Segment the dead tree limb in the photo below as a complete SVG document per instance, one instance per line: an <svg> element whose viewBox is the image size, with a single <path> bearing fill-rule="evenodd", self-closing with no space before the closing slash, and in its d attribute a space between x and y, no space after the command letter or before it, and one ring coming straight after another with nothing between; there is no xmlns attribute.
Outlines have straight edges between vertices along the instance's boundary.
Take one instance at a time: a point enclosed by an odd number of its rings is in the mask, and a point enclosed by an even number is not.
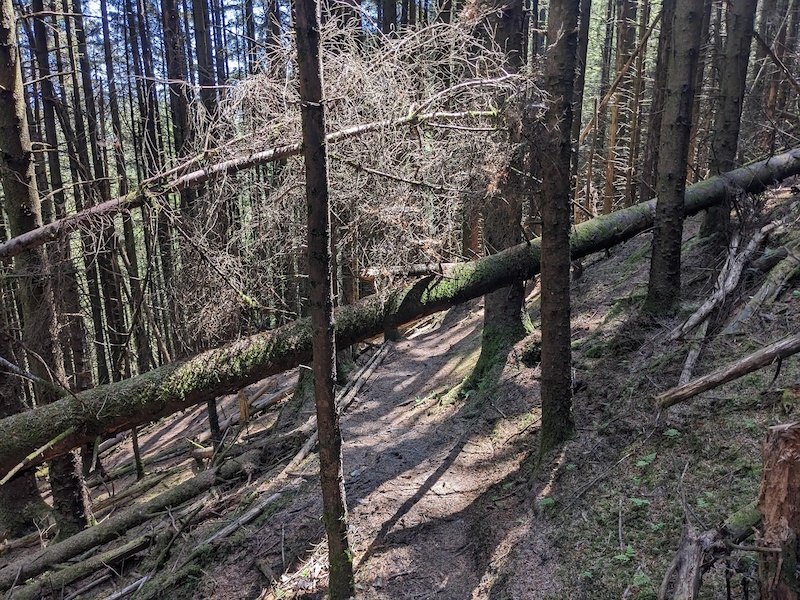
<svg viewBox="0 0 800 600"><path fill-rule="evenodd" d="M36 229L0 243L0 260L10 258L24 251L65 236L83 227L101 228L118 214L147 204L158 205L158 198L164 194L198 187L208 182L254 167L301 154L303 146L300 141L220 162L189 172L172 179L166 177L181 169L174 169L166 174L155 177L143 183L141 187L125 196L109 200L69 216L55 220ZM496 116L494 112L467 111L463 112L445 112L439 111L424 113L412 110L406 117L363 124L328 134L325 138L328 144L391 127L397 127L437 120L457 120ZM205 157L198 157L186 164L188 169L204 161Z"/></svg>
<svg viewBox="0 0 800 600"><path fill-rule="evenodd" d="M757 292L730 322L724 330L722 334L731 335L741 333L744 324L761 310L765 305L767 306L774 301L790 280L796 276L800 270L800 257L796 253L800 248L800 243L795 242L791 248L783 246L776 254L785 256L769 272L764 282Z"/></svg>
<svg viewBox="0 0 800 600"><path fill-rule="evenodd" d="M743 250L739 252L739 238L738 234L734 237L734 241L731 245L725 264L719 274L714 291L708 300L680 326L670 333L669 339L674 340L681 337L696 327L708 317L715 308L722 304L725 299L738 285L745 265L752 257L768 234L779 226L778 221L766 225L756 232Z"/></svg>
<svg viewBox="0 0 800 600"><path fill-rule="evenodd" d="M10 595L5 596L11 600L32 600L40 598L51 592L55 597L67 586L94 573L123 561L150 547L153 535L145 535L130 541L117 548L102 553L78 563L50 573L27 583L22 587L14 589Z"/></svg>
<svg viewBox="0 0 800 600"><path fill-rule="evenodd" d="M90 440L152 421L215 397L233 392L266 377L289 369L311 358L311 339L309 322L304 318L273 330L263 332L167 365L130 379L97 387L53 403L0 420L0 474L5 473L23 460L31 450L41 447L72 426L76 430L58 444L46 450L32 465L61 454ZM338 310L336 314L336 334L338 347L346 347L416 319L444 310L520 280L529 279L539 272L540 240L536 239L493 255L455 267L447 278L432 275L382 296L372 296ZM723 201L733 186L752 193L761 192L771 183L800 172L800 153L798 149L702 182L688 188L685 195L685 214L691 215ZM573 258L579 258L616 245L652 227L656 201L652 200L581 224L572 230L571 245Z"/></svg>
<svg viewBox="0 0 800 600"><path fill-rule="evenodd" d="M56 565L65 562L86 551L116 539L129 530L151 519L166 508L179 506L205 492L213 486L242 476L245 466L259 460L261 453L257 451L251 451L233 460L227 461L218 467L203 472L145 503L137 504L95 526L84 530L67 539L44 548L31 557L27 557L0 568L0 591L8 590L13 586L15 581L23 581L39 575Z"/></svg>
<svg viewBox="0 0 800 600"><path fill-rule="evenodd" d="M699 590L703 572L709 565L709 555L727 555L732 544L737 544L751 535L761 519L755 503L752 502L733 514L715 529L699 533L691 526L687 524L677 552L662 582L659 594L659 600L694 600ZM674 579L674 587L669 588Z"/></svg>
<svg viewBox="0 0 800 600"><path fill-rule="evenodd" d="M775 361L792 355L800 351L800 334L780 340L739 360L684 385L673 388L656 396L656 403L659 409L666 408L689 399L699 394L771 364Z"/></svg>

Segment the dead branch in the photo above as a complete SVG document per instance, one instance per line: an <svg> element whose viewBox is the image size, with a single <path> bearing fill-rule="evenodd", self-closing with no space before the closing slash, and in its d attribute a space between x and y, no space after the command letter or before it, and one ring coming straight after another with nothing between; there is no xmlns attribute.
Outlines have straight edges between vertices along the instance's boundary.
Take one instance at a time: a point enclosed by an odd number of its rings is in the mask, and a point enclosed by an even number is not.
<svg viewBox="0 0 800 600"><path fill-rule="evenodd" d="M648 29L642 37L637 47L623 66L601 102L593 117L581 133L579 139L579 144L583 143L586 137L592 130L596 124L597 114L606 107L615 92L617 87L624 78L627 72L634 63L637 56L644 48L650 35L661 18L663 11L659 11Z"/></svg>
<svg viewBox="0 0 800 600"><path fill-rule="evenodd" d="M689 350L679 380L679 385L683 385L690 382L694 368L699 358L709 325L709 321L707 316L700 326L695 336L691 341Z"/></svg>
<svg viewBox="0 0 800 600"><path fill-rule="evenodd" d="M666 408L689 399L699 394L771 364L777 360L783 359L800 351L800 334L781 340L743 358L684 385L673 388L656 396L656 404L659 409Z"/></svg>
<svg viewBox="0 0 800 600"><path fill-rule="evenodd" d="M81 561L74 565L55 571L26 584L22 587L14 589L6 598L13 600L33 600L41 597L49 592L58 593L65 587L102 569L107 569L114 565L141 552L150 546L153 538L153 534L148 534L130 541L117 548L102 553L90 558Z"/></svg>
<svg viewBox="0 0 800 600"><path fill-rule="evenodd" d="M739 542L750 536L762 518L754 501L730 516L719 526L708 531L698 533L694 527L687 523L679 547L673 560L666 573L659 591L659 600L694 600L698 594L703 574L714 561L727 554ZM670 594L670 586L674 578L674 585ZM709 561L709 557L714 559Z"/></svg>
<svg viewBox="0 0 800 600"><path fill-rule="evenodd" d="M205 168L198 169L169 181L156 180L125 196L106 201L74 214L51 222L31 231L0 243L0 260L7 259L48 242L65 236L85 226L103 227L118 214L148 204L159 204L153 200L163 194L199 187L214 179L232 175L246 169L298 155L302 152L302 142L296 142L221 162ZM422 123L429 120L458 120L497 116L494 111L434 112L419 114L412 111L408 116L356 126L328 134L326 140L331 143L391 127Z"/></svg>
<svg viewBox="0 0 800 600"><path fill-rule="evenodd" d="M727 295L735 289L739 282L745 265L752 257L768 234L776 228L781 223L775 222L764 226L757 232L753 236L743 251L738 252L739 240L738 232L734 237L725 264L719 274L712 296L693 314L679 327L669 335L669 340L675 340L692 330L710 315L712 311L723 303Z"/></svg>
<svg viewBox="0 0 800 600"><path fill-rule="evenodd" d="M784 247L785 257L775 266L769 272L766 279L757 292L738 313L724 329L722 334L731 335L741 333L744 323L753 317L763 307L770 304L800 270L800 257L796 253L800 248L800 244L794 244L791 249Z"/></svg>
<svg viewBox="0 0 800 600"><path fill-rule="evenodd" d="M800 84L794 77L791 71L779 57L775 53L768 43L767 44L760 34L754 30L753 35L758 43L768 54L773 62L783 74L794 88L799 95L800 93Z"/></svg>

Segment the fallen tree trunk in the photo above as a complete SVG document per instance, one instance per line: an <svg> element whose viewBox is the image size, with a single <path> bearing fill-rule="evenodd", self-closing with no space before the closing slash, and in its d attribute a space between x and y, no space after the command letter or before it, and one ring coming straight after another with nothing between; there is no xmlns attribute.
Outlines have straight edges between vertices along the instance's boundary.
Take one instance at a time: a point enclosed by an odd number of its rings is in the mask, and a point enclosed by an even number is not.
<svg viewBox="0 0 800 600"><path fill-rule="evenodd" d="M29 467L62 454L95 438L149 422L218 396L233 392L266 377L289 369L311 359L311 326L307 319L301 319L276 329L257 334L167 365L130 379L97 387L41 407L0 419L0 476L17 465L34 449L45 448L37 458L31 460ZM421 317L438 312L506 286L515 281L531 278L539 272L540 240L536 239L493 255L454 267L446 277L430 276L383 296L370 296L357 303L342 307L336 311L337 347L346 347ZM686 190L685 211L688 216L721 202L734 186L753 193L763 191L770 183L800 173L800 148L784 154L693 185ZM574 259L614 246L653 226L656 200L652 200L581 224L572 229L571 246ZM64 435L72 427L72 433Z"/></svg>
<svg viewBox="0 0 800 600"><path fill-rule="evenodd" d="M0 590L5 591L20 583L43 573L55 565L66 562L82 553L121 537L129 530L147 521L166 509L174 508L196 497L217 485L229 483L233 479L241 477L244 470L261 459L263 453L258 451L251 451L232 460L228 460L218 467L203 472L146 502L136 504L111 518L39 551L31 557L27 557L0 568Z"/></svg>
<svg viewBox="0 0 800 600"><path fill-rule="evenodd" d="M33 230L0 243L0 260L13 257L24 251L63 237L79 229L88 227L98 229L107 225L109 220L122 213L146 204L155 204L157 198L165 194L199 187L209 181L234 174L247 169L301 154L303 149L301 141L226 160L206 167L199 168L170 179L177 172L183 169L188 170L206 160L208 156L200 156L177 168L147 180L138 189L124 196L106 201L74 214L53 221ZM435 112L423 113L412 111L404 117L359 125L328 134L325 141L331 143L388 128L436 120L454 120L493 116L494 112Z"/></svg>
<svg viewBox="0 0 800 600"><path fill-rule="evenodd" d="M656 405L661 409L669 407L689 399L701 393L738 378L744 375L769 365L776 361L800 352L800 334L780 340L731 364L725 366L686 384L671 389L656 396Z"/></svg>

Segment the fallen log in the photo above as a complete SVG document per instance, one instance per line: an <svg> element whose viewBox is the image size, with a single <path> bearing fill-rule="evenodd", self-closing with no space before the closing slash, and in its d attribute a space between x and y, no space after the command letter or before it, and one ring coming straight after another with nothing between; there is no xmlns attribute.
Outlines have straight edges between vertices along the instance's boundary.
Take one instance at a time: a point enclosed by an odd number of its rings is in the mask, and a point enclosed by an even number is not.
<svg viewBox="0 0 800 600"><path fill-rule="evenodd" d="M28 466L35 465L94 439L158 419L183 409L235 391L266 377L289 369L309 360L311 355L310 322L304 318L276 329L257 334L170 364L129 379L97 387L53 403L0 420L0 475L17 466L34 449L45 448ZM424 316L444 310L520 280L529 279L539 272L540 240L536 239L498 253L454 268L446 279L433 275L382 296L372 296L336 310L337 347L346 347ZM699 183L686 189L685 214L694 214L725 200L733 186L751 193L763 191L769 184L800 172L800 153L798 149ZM579 258L616 245L652 227L656 205L655 199L581 224L573 229L571 240L573 258ZM51 446L47 442L58 438L60 442ZM74 432L64 435L72 427Z"/></svg>
<svg viewBox="0 0 800 600"><path fill-rule="evenodd" d="M146 502L134 505L97 525L84 530L60 542L51 545L30 556L0 568L0 591L8 590L17 582L22 582L39 575L56 565L63 563L82 553L116 539L131 529L153 518L154 515L168 508L174 508L196 497L217 485L229 483L232 479L242 477L246 466L260 460L262 453L258 451L251 451L235 459L227 461L218 467L203 472Z"/></svg>
<svg viewBox="0 0 800 600"><path fill-rule="evenodd" d="M800 351L800 334L778 341L743 358L686 384L671 389L656 396L657 407L661 409L669 407L689 399L701 393L738 378L746 374L771 364L776 360L783 359Z"/></svg>
<svg viewBox="0 0 800 600"><path fill-rule="evenodd" d="M5 596L10 600L34 600L51 595L56 598L65 587L103 569L110 569L115 565L145 550L151 546L153 535L148 534L130 541L119 547L102 553L90 558L48 574L32 581L26 582L23 587L17 588Z"/></svg>

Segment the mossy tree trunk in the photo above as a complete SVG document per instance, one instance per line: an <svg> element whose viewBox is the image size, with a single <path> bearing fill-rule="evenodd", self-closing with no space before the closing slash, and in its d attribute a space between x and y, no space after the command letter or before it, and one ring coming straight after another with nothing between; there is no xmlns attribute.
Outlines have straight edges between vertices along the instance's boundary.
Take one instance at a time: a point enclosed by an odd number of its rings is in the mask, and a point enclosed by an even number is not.
<svg viewBox="0 0 800 600"><path fill-rule="evenodd" d="M163 366L127 380L97 387L45 406L0 420L0 476L16 465L27 455L73 426L76 431L32 461L32 465L58 455L95 437L153 421L216 396L222 395L309 361L311 357L311 335L308 319L300 319L276 329L246 337L226 345ZM384 297L370 296L336 311L336 345L347 346L379 334L385 330L449 308L539 273L542 241L536 239L473 262L450 266L443 274L425 277ZM723 200L732 186L751 193L759 193L772 183L800 173L800 148L687 188L685 210L687 215L695 214ZM572 229L571 256L578 258L606 249L631 238L653 226L656 201L649 201L581 224Z"/></svg>
<svg viewBox="0 0 800 600"><path fill-rule="evenodd" d="M688 162L688 152L695 88L695 77L700 48L703 4L692 0L676 0L672 31L672 41L667 72L667 81L663 120L661 129L656 190L658 197L647 298L644 309L654 314L665 314L674 310L680 298L680 275L681 253L684 213L684 194Z"/></svg>
<svg viewBox="0 0 800 600"><path fill-rule="evenodd" d="M542 455L567 439L573 432L572 403L570 329L570 178L572 105L576 65L579 0L551 0L548 33L549 46L545 59L544 75L545 89L551 96L545 116L546 129L549 133L546 156L540 159L540 170L542 201L541 286L542 378L541 382L542 416L540 447Z"/></svg>
<svg viewBox="0 0 800 600"><path fill-rule="evenodd" d="M320 6L316 0L296 0L295 7L302 131L303 136L307 209L309 305L311 320L312 362L319 443L320 478L323 503L323 521L328 542L329 564L329 597L333 600L343 600L355 595L352 555L348 539L347 511L342 464L342 441L335 395L336 366L330 210L322 71L320 51Z"/></svg>
<svg viewBox="0 0 800 600"><path fill-rule="evenodd" d="M40 227L42 222L40 201L34 176L34 162L26 115L19 53L16 43L16 20L11 0L3 0L0 6L0 166L2 170L2 182L11 235L17 235ZM50 382L54 375L62 385L65 379L62 353L58 338L58 325L49 267L45 248L39 246L16 257L14 266L19 283L18 291L22 314L23 343L28 351L35 353L36 359L30 361L30 371L37 378ZM87 523L89 507L77 456L73 451L51 461L50 474L55 516L59 527L59 536L65 537L82 529ZM57 400L58 395L48 386L37 386L37 400L41 405ZM34 491L28 479L23 490L28 504L37 504Z"/></svg>

